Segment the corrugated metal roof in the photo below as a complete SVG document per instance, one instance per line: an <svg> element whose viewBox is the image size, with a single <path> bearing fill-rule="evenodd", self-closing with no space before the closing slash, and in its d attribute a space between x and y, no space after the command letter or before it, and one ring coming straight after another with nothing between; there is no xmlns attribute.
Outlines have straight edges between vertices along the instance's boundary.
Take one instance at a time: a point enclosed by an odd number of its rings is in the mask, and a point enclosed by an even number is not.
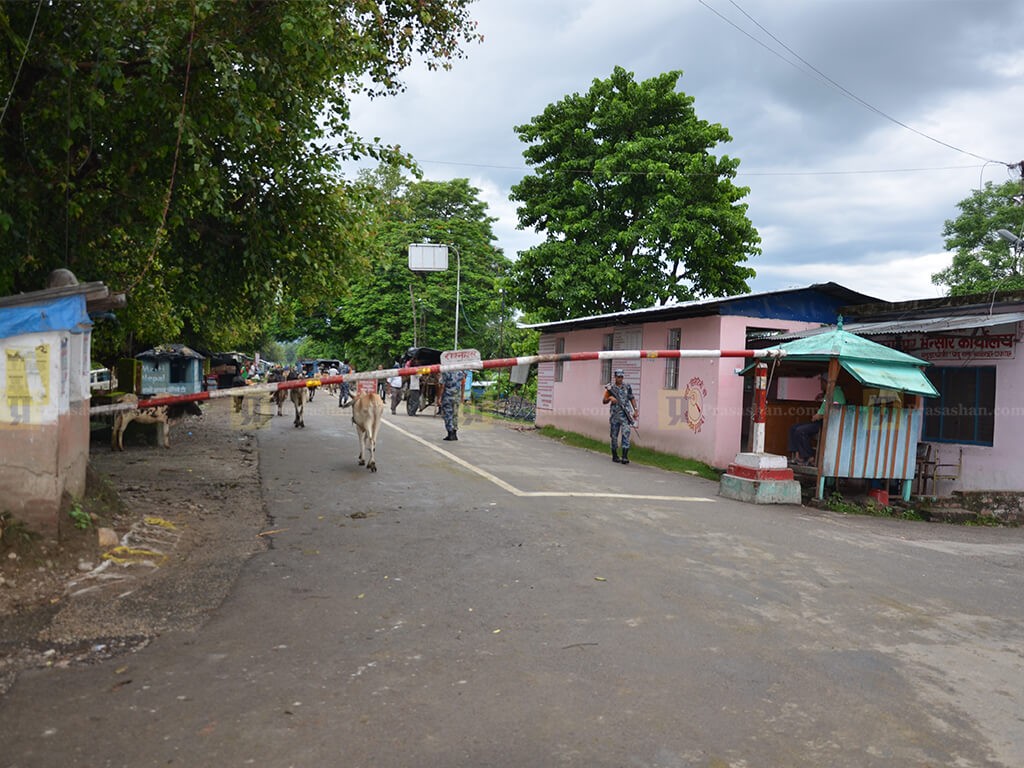
<svg viewBox="0 0 1024 768"><path fill-rule="evenodd" d="M1013 313L951 316L936 318L880 321L863 323L844 323L843 328L848 332L867 336L894 335L916 333L938 333L1016 323L1024 320L1024 312L1011 312ZM834 326L824 326L820 328L775 335L766 335L761 338L781 341L812 337L834 330Z"/></svg>
<svg viewBox="0 0 1024 768"><path fill-rule="evenodd" d="M159 345L136 355L136 358L143 359L152 359L182 357L203 360L203 356L189 347L183 344L173 343L175 344Z"/></svg>
<svg viewBox="0 0 1024 768"><path fill-rule="evenodd" d="M813 284L807 287L779 289L771 291L755 292L724 297L706 298L630 310L530 324L518 323L518 327L549 332L555 332L577 328L600 327L609 325L647 322L680 317L695 317L721 314L723 309L733 305L752 300L769 297L783 298L788 296L811 292L817 292L834 298L848 305L856 305L877 303L878 299L852 290L833 282Z"/></svg>

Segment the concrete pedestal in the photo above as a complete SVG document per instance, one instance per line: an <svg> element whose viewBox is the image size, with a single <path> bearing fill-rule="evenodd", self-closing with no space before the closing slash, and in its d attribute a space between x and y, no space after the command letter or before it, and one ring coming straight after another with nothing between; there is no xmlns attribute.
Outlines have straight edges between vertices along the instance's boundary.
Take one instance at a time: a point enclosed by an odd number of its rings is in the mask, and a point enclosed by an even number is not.
<svg viewBox="0 0 1024 768"><path fill-rule="evenodd" d="M724 497L756 504L794 504L798 505L802 503L800 483L795 479L785 457L772 454L754 453L739 453L720 481L720 494Z"/></svg>

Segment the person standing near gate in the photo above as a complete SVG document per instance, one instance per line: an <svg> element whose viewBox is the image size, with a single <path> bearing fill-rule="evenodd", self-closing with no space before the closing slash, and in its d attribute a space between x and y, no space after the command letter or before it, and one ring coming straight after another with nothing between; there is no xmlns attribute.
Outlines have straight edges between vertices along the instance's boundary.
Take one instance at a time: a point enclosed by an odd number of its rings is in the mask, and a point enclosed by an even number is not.
<svg viewBox="0 0 1024 768"><path fill-rule="evenodd" d="M395 416L398 405L401 403L403 391L402 383L402 377L397 374L387 379L387 384L390 394L390 402L391 414ZM400 365L396 367L402 367Z"/></svg>
<svg viewBox="0 0 1024 768"><path fill-rule="evenodd" d="M603 404L610 404L610 435L612 460L616 463L629 464L628 452L630 447L630 439L631 429L638 415L638 408L630 385L624 383L624 371L617 368L614 372L614 382L605 386L603 398ZM618 452L621 434L622 459L620 459Z"/></svg>
<svg viewBox="0 0 1024 768"><path fill-rule="evenodd" d="M409 382L406 404L407 416L418 416L420 397L420 378L419 374L414 374L409 377Z"/></svg>
<svg viewBox="0 0 1024 768"><path fill-rule="evenodd" d="M348 382L343 380L339 388L339 398L338 403L339 407L344 407L351 398L350 390L350 386ZM341 375L345 376L351 373L352 369L349 363L348 359L344 359L341 363L339 371Z"/></svg>
<svg viewBox="0 0 1024 768"><path fill-rule="evenodd" d="M448 441L457 441L458 417L459 406L462 402L465 372L460 371L448 371L441 375L439 385L439 409L443 417L448 436L442 439Z"/></svg>

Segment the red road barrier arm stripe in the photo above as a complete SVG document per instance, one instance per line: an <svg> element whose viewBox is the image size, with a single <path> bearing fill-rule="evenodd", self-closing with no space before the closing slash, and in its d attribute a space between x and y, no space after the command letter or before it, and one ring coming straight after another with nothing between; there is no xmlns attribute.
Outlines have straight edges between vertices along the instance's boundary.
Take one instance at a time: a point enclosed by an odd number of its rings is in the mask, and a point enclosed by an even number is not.
<svg viewBox="0 0 1024 768"><path fill-rule="evenodd" d="M172 395L138 401L138 408L151 407L193 401L203 401L226 397L237 397L255 393L269 393L281 390L318 387L327 384L386 378L397 375L406 376L478 369L491 369L554 362L601 360L708 358L777 358L786 355L782 350L704 350L678 349L674 350L608 350L588 352L557 353L485 360L479 365L461 364L419 366L357 372L344 375L316 377L237 387L184 395ZM130 405L114 404L91 407L90 412L97 415L133 409Z"/></svg>

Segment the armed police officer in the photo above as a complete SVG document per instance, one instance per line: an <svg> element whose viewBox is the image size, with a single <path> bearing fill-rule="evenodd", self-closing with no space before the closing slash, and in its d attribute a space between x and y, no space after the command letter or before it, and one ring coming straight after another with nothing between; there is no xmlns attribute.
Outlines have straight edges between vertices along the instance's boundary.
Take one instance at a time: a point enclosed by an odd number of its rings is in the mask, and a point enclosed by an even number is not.
<svg viewBox="0 0 1024 768"><path fill-rule="evenodd" d="M465 371L449 371L441 374L439 386L439 408L444 420L447 436L442 440L449 441L457 441L458 413L463 397Z"/></svg>
<svg viewBox="0 0 1024 768"><path fill-rule="evenodd" d="M603 404L610 404L610 432L612 460L616 463L629 464L628 452L630 445L631 428L636 424L635 420L638 416L638 408L630 385L624 383L624 371L617 368L614 372L614 383L606 385L603 397ZM618 449L621 435L622 456L620 460Z"/></svg>

